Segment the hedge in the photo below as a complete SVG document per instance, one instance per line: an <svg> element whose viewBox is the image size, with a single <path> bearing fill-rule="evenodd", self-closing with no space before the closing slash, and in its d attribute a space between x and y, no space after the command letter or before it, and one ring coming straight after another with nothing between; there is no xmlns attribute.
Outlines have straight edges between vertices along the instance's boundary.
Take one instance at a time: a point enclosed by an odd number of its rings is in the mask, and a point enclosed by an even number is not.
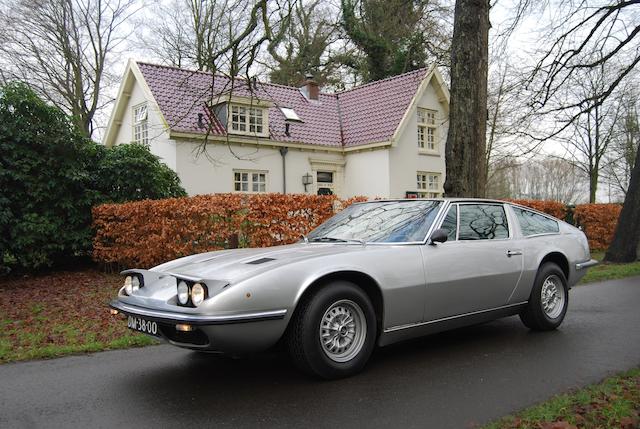
<svg viewBox="0 0 640 429"><path fill-rule="evenodd" d="M618 204L584 204L575 206L574 217L576 224L582 227L589 241L590 248L593 250L606 250L609 246L613 238L622 206Z"/></svg>
<svg viewBox="0 0 640 429"><path fill-rule="evenodd" d="M100 205L93 208L95 236L93 244L93 258L98 262L123 266L148 267L186 255L232 247L265 247L293 242L334 214L335 210L357 201L366 200L360 197L342 201L333 196L265 194L248 195L232 194L214 194L201 196Z"/></svg>
<svg viewBox="0 0 640 429"><path fill-rule="evenodd" d="M122 266L148 267L186 255L233 247L265 247L294 242L343 207L366 198L358 197L347 200L340 200L333 196L265 194L248 195L234 194L214 194L201 196L100 205L93 208L93 225L95 232L93 244L93 257L97 262ZM574 208L555 201L511 200L516 203L533 208L559 218L574 218L586 233L592 250L602 250L607 248L612 238L621 206L616 204L582 204Z"/></svg>

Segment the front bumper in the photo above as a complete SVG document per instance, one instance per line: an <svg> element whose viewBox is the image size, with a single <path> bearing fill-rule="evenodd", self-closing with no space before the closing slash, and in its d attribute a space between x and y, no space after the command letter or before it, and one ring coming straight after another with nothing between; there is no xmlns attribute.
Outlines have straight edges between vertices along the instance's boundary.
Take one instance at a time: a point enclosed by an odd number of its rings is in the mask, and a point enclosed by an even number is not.
<svg viewBox="0 0 640 429"><path fill-rule="evenodd" d="M156 321L176 324L209 325L255 322L259 321L283 319L288 311L285 309L259 312L253 312L219 316L192 315L175 312L160 311L123 303L117 300L110 302L110 307L128 315L135 315L147 319Z"/></svg>
<svg viewBox="0 0 640 429"><path fill-rule="evenodd" d="M278 341L285 331L287 310L283 309L257 312L250 312L227 315L197 315L151 309L124 303L118 300L110 302L110 307L127 316L134 316L157 322L159 326L159 331L163 339L176 346L192 349L207 350L228 353L240 353L257 351L267 349ZM175 329L179 325L189 324L193 326L193 330L189 332L180 332Z"/></svg>

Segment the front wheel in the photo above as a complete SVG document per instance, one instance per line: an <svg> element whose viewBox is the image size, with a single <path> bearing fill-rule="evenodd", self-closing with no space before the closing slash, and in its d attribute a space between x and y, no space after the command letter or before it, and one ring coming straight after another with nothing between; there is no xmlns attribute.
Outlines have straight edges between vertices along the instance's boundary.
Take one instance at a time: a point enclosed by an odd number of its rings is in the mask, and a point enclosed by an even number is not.
<svg viewBox="0 0 640 429"><path fill-rule="evenodd" d="M545 263L538 271L527 307L520 313L520 317L523 323L530 329L543 331L556 329L562 322L565 316L568 305L568 291L567 282L564 274L560 267L554 263Z"/></svg>
<svg viewBox="0 0 640 429"><path fill-rule="evenodd" d="M295 364L307 373L328 379L334 379L353 375L364 367L374 349L377 328L375 313L369 297L355 284L345 281L336 281L326 285L302 301L291 322L287 337L288 350Z"/></svg>

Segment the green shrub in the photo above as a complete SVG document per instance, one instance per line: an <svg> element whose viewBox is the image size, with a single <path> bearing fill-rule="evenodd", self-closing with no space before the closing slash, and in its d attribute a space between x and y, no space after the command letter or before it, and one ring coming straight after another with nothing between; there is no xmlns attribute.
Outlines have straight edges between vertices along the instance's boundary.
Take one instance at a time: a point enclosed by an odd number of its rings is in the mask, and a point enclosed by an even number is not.
<svg viewBox="0 0 640 429"><path fill-rule="evenodd" d="M100 158L96 164L96 188L103 197L102 202L110 202L114 203L147 199L157 199L186 196L185 192L176 173L160 161L158 157L152 154L146 146L138 144L123 144L109 149L99 146L103 149Z"/></svg>
<svg viewBox="0 0 640 429"><path fill-rule="evenodd" d="M108 149L82 137L65 114L41 100L27 85L13 82L0 89L0 273L14 269L29 270L50 267L74 257L89 255L91 251L92 232L91 225L91 206L105 202L118 202L148 198L161 198L185 195L176 175L145 148L139 146Z"/></svg>

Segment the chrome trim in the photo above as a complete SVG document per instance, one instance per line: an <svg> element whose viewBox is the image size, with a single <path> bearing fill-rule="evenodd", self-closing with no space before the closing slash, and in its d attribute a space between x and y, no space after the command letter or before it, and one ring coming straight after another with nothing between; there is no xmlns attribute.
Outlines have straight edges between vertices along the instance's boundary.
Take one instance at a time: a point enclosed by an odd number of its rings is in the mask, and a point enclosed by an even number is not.
<svg viewBox="0 0 640 429"><path fill-rule="evenodd" d="M171 323L187 323L197 325L208 325L223 324L240 323L282 319L286 316L287 310L285 309L220 316L191 315L182 313L154 310L123 303L117 300L110 302L110 307L120 311L123 313L140 316Z"/></svg>
<svg viewBox="0 0 640 429"><path fill-rule="evenodd" d="M576 263L575 266L576 270L580 270L595 266L599 264L599 261L593 259L589 259L591 260L579 263Z"/></svg>
<svg viewBox="0 0 640 429"><path fill-rule="evenodd" d="M464 317L488 312L492 311L499 310L522 305L527 304L528 301L524 301L518 303L506 305L489 309L481 310L473 312L443 318L429 321L425 322L419 322L410 324L394 326L384 330L384 333L388 333L393 332L400 330L422 326L436 323L455 319Z"/></svg>

